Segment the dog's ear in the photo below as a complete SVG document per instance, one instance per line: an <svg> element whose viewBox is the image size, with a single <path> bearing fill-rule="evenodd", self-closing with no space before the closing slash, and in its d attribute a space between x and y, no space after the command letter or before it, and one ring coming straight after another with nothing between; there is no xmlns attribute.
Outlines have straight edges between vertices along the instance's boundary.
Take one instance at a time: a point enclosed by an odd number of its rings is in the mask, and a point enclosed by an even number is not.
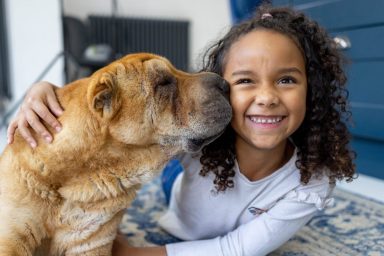
<svg viewBox="0 0 384 256"><path fill-rule="evenodd" d="M108 119L112 118L119 108L120 104L118 96L118 88L116 80L114 76L109 73L105 72L100 74L92 80L90 87L88 90L88 102L92 111L97 115L103 119Z"/></svg>

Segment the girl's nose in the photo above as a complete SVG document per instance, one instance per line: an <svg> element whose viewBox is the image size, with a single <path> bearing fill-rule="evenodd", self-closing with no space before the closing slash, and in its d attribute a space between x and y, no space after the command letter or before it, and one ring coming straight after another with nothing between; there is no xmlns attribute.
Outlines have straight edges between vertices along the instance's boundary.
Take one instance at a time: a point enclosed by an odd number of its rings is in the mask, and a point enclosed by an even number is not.
<svg viewBox="0 0 384 256"><path fill-rule="evenodd" d="M255 101L257 105L265 107L271 107L275 106L279 104L279 98L277 94L274 90L274 89L269 86L261 86L257 91L255 95Z"/></svg>

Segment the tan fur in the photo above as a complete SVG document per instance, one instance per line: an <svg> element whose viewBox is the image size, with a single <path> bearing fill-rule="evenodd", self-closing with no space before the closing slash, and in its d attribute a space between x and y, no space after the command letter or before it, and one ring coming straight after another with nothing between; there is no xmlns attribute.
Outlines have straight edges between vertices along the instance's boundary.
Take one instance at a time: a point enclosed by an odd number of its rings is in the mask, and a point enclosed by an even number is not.
<svg viewBox="0 0 384 256"><path fill-rule="evenodd" d="M59 100L65 111L59 119L63 126L63 130L55 135L53 143L47 144L40 140L37 149L31 149L17 132L13 144L6 147L0 160L0 256L37 255L37 250L44 255L110 255L111 248L124 208L128 207L141 183L148 181L157 172L162 169L169 159L180 152L197 150L220 133L230 121L231 111L228 101L218 87L226 88L224 81L216 75L209 73L190 74L177 70L164 58L154 55L142 53L127 56L94 73L91 77L76 81L56 91Z"/></svg>

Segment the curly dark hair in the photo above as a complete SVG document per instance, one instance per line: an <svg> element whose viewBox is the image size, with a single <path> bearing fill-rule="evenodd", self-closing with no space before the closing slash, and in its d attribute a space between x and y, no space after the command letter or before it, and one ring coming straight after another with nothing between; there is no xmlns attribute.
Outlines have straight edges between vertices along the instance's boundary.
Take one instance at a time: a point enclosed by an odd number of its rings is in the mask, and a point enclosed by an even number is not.
<svg viewBox="0 0 384 256"><path fill-rule="evenodd" d="M324 175L318 171L326 169L331 183L345 178L349 182L354 178L355 168L353 161L355 154L349 147L350 135L345 122L349 119L351 115L347 103L348 93L345 87L347 79L342 67L345 59L337 49L334 42L323 28L300 12L286 7L274 7L264 4L257 9L255 15L250 19L232 27L224 37L209 48L204 55L203 70L214 72L222 76L225 66L226 56L231 46L243 36L250 32L260 29L268 29L285 35L291 38L302 52L305 59L308 89L306 106L307 110L304 120L300 127L292 134L291 138L298 149L298 158L296 165L300 171L302 184L307 184L312 176L319 176ZM214 184L218 192L223 191L234 186L232 178L235 174L233 169L236 157L234 145L235 141L235 132L229 124L225 132L217 140L203 148L200 160L202 167L199 175L206 176L210 171L215 174Z"/></svg>

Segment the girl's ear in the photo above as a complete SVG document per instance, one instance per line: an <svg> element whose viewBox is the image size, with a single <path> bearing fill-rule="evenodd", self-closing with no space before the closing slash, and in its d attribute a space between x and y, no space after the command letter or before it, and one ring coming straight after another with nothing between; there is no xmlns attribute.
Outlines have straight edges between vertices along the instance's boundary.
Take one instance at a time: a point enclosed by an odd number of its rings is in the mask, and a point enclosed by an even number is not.
<svg viewBox="0 0 384 256"><path fill-rule="evenodd" d="M97 76L92 79L90 87L88 89L87 97L89 106L92 112L94 112L99 118L104 119L111 119L116 113L120 107L120 101L118 93L118 87L117 82L113 74L105 72Z"/></svg>

